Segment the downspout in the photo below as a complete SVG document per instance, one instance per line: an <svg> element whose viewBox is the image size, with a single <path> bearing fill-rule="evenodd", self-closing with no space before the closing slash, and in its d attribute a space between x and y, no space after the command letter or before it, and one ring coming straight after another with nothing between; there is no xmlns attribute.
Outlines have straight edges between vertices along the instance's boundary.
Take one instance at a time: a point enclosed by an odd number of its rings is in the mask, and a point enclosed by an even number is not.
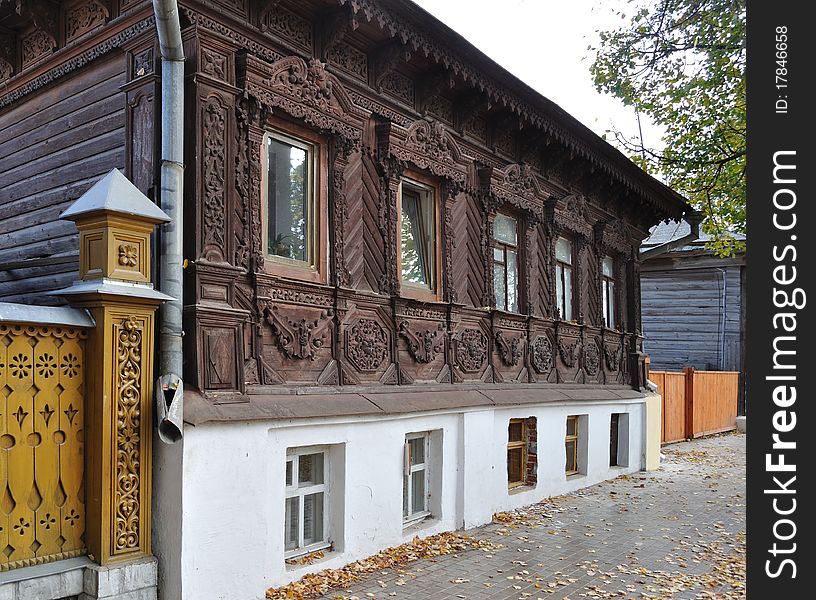
<svg viewBox="0 0 816 600"><path fill-rule="evenodd" d="M683 217L690 225L690 233L684 236L645 250L640 253L641 260L646 260L653 257L673 250L682 247L688 243L699 239L699 226L704 216L698 211L692 211Z"/></svg>
<svg viewBox="0 0 816 600"><path fill-rule="evenodd" d="M183 151L184 57L177 0L153 0L154 10L161 57L161 145L160 190L161 207L171 220L161 229L161 252L159 260L159 289L174 299L162 304L159 314L159 364L160 376L156 387L159 435L163 442L174 443L182 436L182 402L183 386L181 377L183 372L182 325L183 298L182 293L183 267L182 245L183 241Z"/></svg>

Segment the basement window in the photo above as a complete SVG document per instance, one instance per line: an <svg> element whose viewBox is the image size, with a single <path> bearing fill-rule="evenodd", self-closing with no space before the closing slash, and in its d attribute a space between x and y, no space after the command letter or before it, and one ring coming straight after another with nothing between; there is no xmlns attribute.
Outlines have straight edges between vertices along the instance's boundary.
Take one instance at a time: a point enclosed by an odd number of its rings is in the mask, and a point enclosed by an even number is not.
<svg viewBox="0 0 816 600"><path fill-rule="evenodd" d="M535 486L537 481L537 421L535 417L531 417L524 419L516 418L510 419L508 427L507 462L508 487L510 490L524 486Z"/></svg>
<svg viewBox="0 0 816 600"><path fill-rule="evenodd" d="M579 473L579 464L578 460L579 444L579 416L572 415L567 417L565 445L566 455L566 460L565 471L568 476Z"/></svg>
<svg viewBox="0 0 816 600"><path fill-rule="evenodd" d="M407 434L404 445L403 462L403 520L404 526L412 525L430 516L429 503L429 471L428 467L429 449L429 437L427 433Z"/></svg>
<svg viewBox="0 0 816 600"><path fill-rule="evenodd" d="M327 534L328 528L328 452L323 448L309 447L298 449L290 449L287 456L285 479L286 483L284 547L286 560L330 547Z"/></svg>

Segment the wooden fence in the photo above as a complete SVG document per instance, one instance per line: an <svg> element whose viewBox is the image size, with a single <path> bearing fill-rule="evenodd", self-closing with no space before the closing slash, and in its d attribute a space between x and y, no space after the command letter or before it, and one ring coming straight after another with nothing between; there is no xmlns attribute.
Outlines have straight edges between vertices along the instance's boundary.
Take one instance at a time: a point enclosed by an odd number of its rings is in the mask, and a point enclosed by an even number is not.
<svg viewBox="0 0 816 600"><path fill-rule="evenodd" d="M649 371L649 379L655 383L662 398L662 443L669 443L735 429L736 425L739 373L722 371L699 371L687 367L683 372Z"/></svg>

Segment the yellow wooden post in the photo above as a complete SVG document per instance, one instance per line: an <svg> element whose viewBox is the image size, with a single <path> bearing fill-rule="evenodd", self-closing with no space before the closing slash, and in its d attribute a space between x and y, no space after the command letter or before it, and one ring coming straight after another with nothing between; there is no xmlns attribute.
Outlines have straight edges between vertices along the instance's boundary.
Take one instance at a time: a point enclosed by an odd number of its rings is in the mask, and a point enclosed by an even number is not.
<svg viewBox="0 0 816 600"><path fill-rule="evenodd" d="M70 288L57 292L74 306L88 309L96 322L86 341L85 438L85 535L89 557L103 565L150 554L150 532L153 352L155 309L168 297L154 290L150 282L150 235L155 225L168 220L167 216L115 168L63 213L62 218L75 221L80 234L80 280Z"/></svg>

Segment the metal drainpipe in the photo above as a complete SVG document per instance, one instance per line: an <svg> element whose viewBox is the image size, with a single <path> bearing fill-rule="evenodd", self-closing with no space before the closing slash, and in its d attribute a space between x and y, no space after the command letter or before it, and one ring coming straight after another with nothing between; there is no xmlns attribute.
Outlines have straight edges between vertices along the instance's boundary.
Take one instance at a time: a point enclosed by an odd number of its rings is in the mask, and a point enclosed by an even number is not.
<svg viewBox="0 0 816 600"><path fill-rule="evenodd" d="M172 220L163 226L161 233L160 278L160 290L175 299L162 304L159 314L159 367L161 375L157 384L157 396L159 416L159 435L163 441L171 443L181 439L182 426L181 413L183 387L181 377L183 371L182 328L183 299L182 294L183 266L182 246L183 236L183 149L184 57L177 0L153 0L157 33L160 45L162 74L161 85L161 148L160 189L161 207Z"/></svg>

